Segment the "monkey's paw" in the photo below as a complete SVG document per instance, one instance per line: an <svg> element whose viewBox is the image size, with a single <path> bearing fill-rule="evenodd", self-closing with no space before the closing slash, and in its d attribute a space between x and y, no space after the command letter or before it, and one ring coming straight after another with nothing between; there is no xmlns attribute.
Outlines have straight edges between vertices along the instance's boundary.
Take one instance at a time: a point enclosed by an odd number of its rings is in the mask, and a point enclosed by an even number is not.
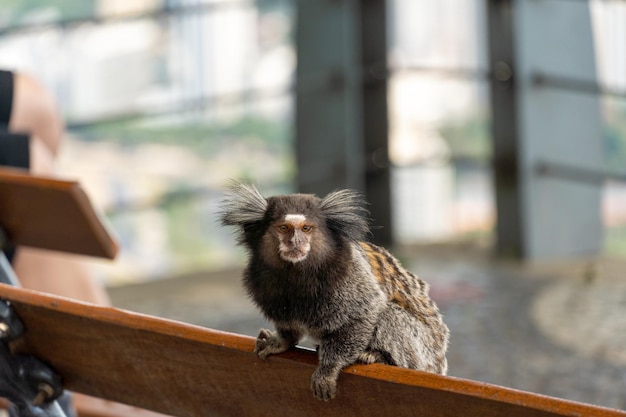
<svg viewBox="0 0 626 417"><path fill-rule="evenodd" d="M327 401L335 397L337 392L337 378L332 376L324 375L317 370L313 374L311 382L311 387L316 398L320 400Z"/></svg>
<svg viewBox="0 0 626 417"><path fill-rule="evenodd" d="M266 360L269 355L281 353L289 349L289 344L274 332L266 329L261 329L255 343L255 352L261 360Z"/></svg>

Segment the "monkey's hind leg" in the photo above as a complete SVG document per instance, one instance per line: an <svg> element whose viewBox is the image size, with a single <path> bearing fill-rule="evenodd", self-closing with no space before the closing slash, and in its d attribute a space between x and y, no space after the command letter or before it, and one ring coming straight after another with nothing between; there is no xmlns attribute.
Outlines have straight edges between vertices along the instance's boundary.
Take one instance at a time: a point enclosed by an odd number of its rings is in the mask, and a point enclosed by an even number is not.
<svg viewBox="0 0 626 417"><path fill-rule="evenodd" d="M439 317L432 318L428 324L420 320L395 303L390 303L388 307L381 313L371 342L366 353L373 352L384 360L378 362L435 373L445 374L447 370L447 361L445 356L448 340L448 329Z"/></svg>
<svg viewBox="0 0 626 417"><path fill-rule="evenodd" d="M397 365L393 361L388 353L375 350L368 349L359 355L355 363L363 364L367 364L380 363L390 365Z"/></svg>

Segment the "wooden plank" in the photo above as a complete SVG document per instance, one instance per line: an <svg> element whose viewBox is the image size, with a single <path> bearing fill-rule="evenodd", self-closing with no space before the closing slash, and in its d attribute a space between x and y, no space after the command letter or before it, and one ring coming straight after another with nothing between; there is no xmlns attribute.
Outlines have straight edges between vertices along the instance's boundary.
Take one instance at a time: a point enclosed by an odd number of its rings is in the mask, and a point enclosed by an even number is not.
<svg viewBox="0 0 626 417"><path fill-rule="evenodd" d="M253 352L254 339L106 307L95 306L0 284L0 297L10 301L25 324L28 332L12 347L16 352L32 354L49 363L62 375L68 389L180 417L193 417L206 415L233 416L421 416L425 417L466 416L548 417L553 416L626 416L626 412L587 405L471 381L382 365L357 365L347 368L340 377L338 396L330 402L320 402L313 397L309 387L310 378L317 362L315 353L297 348L262 363Z"/></svg>
<svg viewBox="0 0 626 417"><path fill-rule="evenodd" d="M77 182L32 176L23 170L0 168L0 224L11 244L28 246L112 259L118 251L118 247L91 204L85 192Z"/></svg>

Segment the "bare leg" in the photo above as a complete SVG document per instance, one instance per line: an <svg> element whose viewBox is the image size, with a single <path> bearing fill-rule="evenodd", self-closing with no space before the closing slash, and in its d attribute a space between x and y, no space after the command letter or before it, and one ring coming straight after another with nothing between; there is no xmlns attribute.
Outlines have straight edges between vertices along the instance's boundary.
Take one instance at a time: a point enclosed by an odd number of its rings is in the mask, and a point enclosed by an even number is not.
<svg viewBox="0 0 626 417"><path fill-rule="evenodd" d="M24 287L89 302L108 305L110 301L105 289L93 279L89 270L80 257L61 253L25 247L19 247L14 260L14 268L17 276ZM38 174L49 174L53 171L54 161L54 156L51 150L36 136L32 136L30 140L30 162L31 172Z"/></svg>
<svg viewBox="0 0 626 417"><path fill-rule="evenodd" d="M35 174L50 175L54 173L54 158L58 151L63 134L63 124L50 94L33 78L23 74L16 73L14 77L14 96L9 131L17 133L25 133L30 135L30 171ZM87 267L80 257L50 251L21 247L17 251L13 266L22 285L27 288L97 304L110 305L110 300L104 287L94 280ZM102 415L137 416L154 417L163 415L133 407L80 394L73 393L74 405L88 415Z"/></svg>
<svg viewBox="0 0 626 417"><path fill-rule="evenodd" d="M9 124L9 131L17 133L28 133L38 138L46 145L53 155L57 154L62 139L64 128L64 124L51 95L39 82L29 75L17 72L14 76L14 90L11 117Z"/></svg>
<svg viewBox="0 0 626 417"><path fill-rule="evenodd" d="M30 170L33 174L50 175L54 173L54 161L63 133L63 124L51 95L33 78L25 74L15 73L12 111L9 126L10 131L28 133L30 137ZM105 289L93 279L87 267L79 257L50 251L21 247L17 250L14 262L15 273L24 287L89 302L108 305L110 301Z"/></svg>
<svg viewBox="0 0 626 417"><path fill-rule="evenodd" d="M109 305L110 299L104 288L91 275L87 266L79 257L35 248L21 247L17 251L14 263L14 268L22 285L26 288L89 302L96 304Z"/></svg>

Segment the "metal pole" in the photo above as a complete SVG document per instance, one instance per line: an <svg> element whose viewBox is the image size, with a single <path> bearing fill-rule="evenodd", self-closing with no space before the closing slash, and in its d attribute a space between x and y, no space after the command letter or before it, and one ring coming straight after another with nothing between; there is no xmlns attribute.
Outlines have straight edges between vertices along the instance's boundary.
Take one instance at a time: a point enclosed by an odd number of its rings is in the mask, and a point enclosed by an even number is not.
<svg viewBox="0 0 626 417"><path fill-rule="evenodd" d="M322 195L339 188L352 188L363 192L370 204L369 208L375 227L372 238L379 243L389 243L391 239L390 181L387 148L387 116L386 25L385 0L302 0L297 3L296 39L298 62L296 74L298 83L296 90L296 122L295 129L298 190ZM318 89L306 88L307 80L319 79L321 74L321 81Z"/></svg>
<svg viewBox="0 0 626 417"><path fill-rule="evenodd" d="M513 34L513 5L511 0L488 0L488 23L489 59L491 71L491 88L492 138L494 157L494 181L496 193L497 226L496 231L496 251L499 255L520 257L524 256L524 240L522 200L522 192L520 184L520 141L517 103L516 68Z"/></svg>

